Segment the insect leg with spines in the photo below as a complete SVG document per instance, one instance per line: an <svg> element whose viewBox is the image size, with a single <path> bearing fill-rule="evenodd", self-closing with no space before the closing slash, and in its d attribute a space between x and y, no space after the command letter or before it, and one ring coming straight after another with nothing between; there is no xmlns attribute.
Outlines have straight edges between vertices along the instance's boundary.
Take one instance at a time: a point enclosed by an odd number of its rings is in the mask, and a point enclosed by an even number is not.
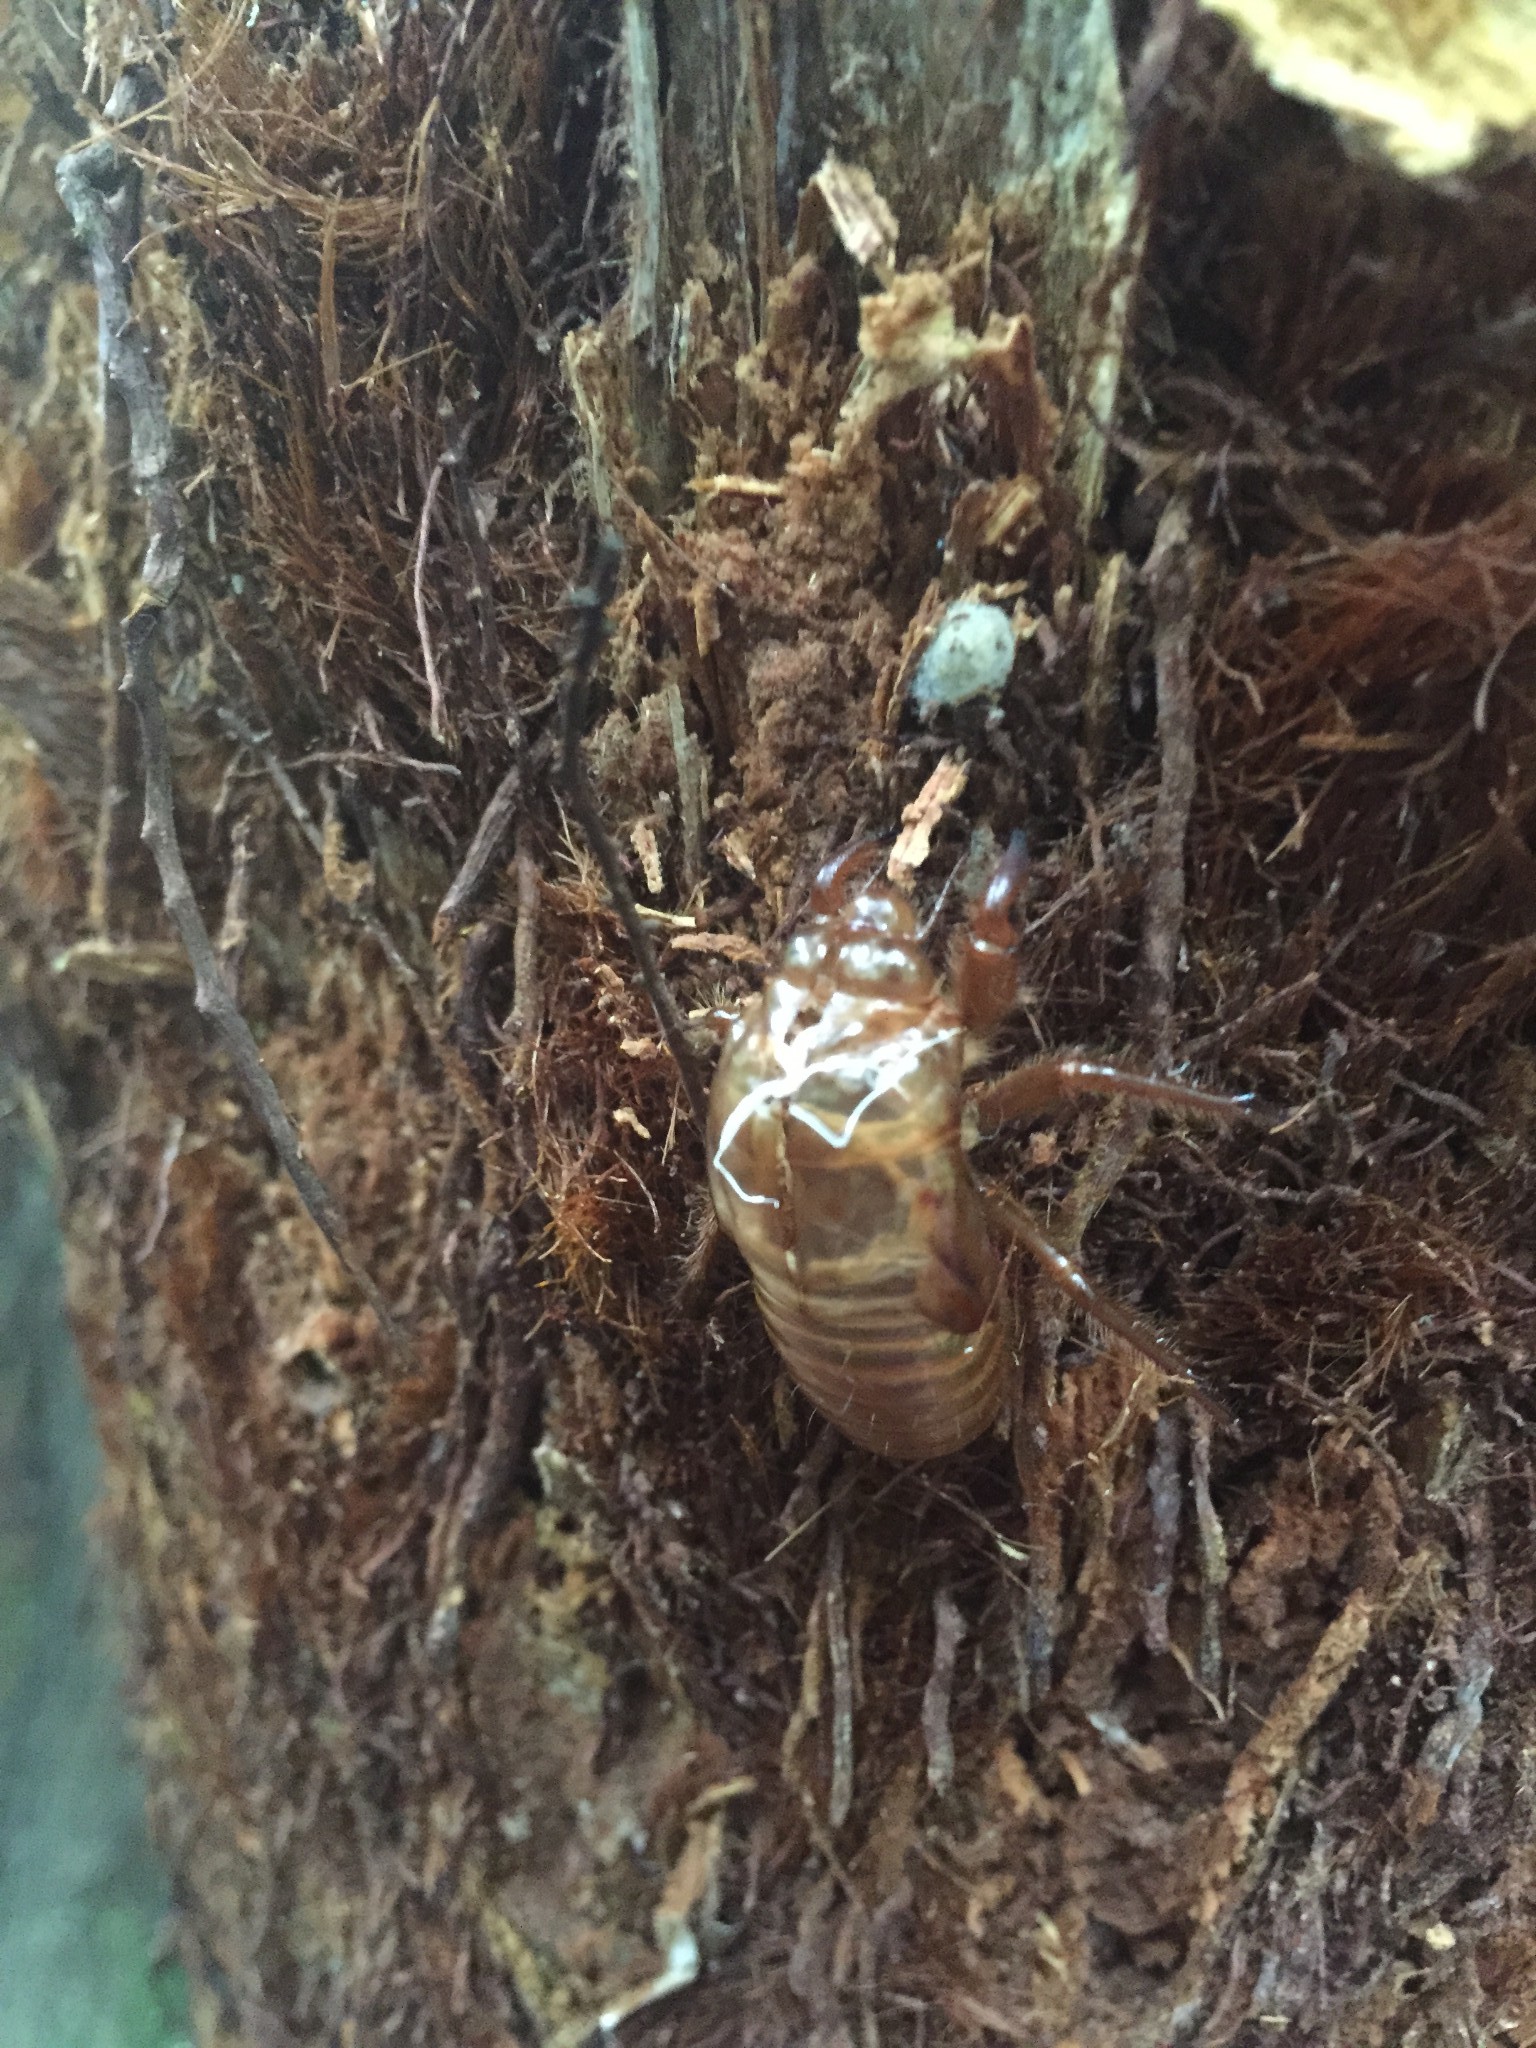
<svg viewBox="0 0 1536 2048"><path fill-rule="evenodd" d="M968 1104L978 1137L990 1135L1009 1122L1034 1115L1086 1095L1130 1097L1183 1112L1229 1118L1248 1114L1252 1106L1248 1098L1222 1096L1181 1083L1073 1055L1048 1054L1025 1062L970 1091ZM951 958L951 984L955 1003L968 1030L982 1037L996 1029L1015 998L1018 973L1018 943L1010 917L1028 875L1024 836L1016 832L964 930L957 937ZM1144 1323L1105 1295L1074 1260L1054 1245L1021 1204L996 1187L984 1194L989 1221L1012 1241L1097 1324L1111 1331L1171 1376L1187 1382L1187 1369Z"/></svg>

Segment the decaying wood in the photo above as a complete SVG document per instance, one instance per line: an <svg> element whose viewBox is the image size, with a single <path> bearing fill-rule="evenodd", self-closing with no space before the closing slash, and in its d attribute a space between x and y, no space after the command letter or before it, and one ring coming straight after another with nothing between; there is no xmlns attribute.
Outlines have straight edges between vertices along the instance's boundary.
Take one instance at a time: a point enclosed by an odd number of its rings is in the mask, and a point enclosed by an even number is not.
<svg viewBox="0 0 1536 2048"><path fill-rule="evenodd" d="M1536 474L1530 447L1536 180L1515 152L1422 186L1265 82L1229 29L1192 6L488 0L326 16L112 0L73 46L44 7L13 72L55 81L0 153L48 283L0 354L0 713L0 980L0 1026L57 1116L83 1345L110 1461L106 1518L138 1593L143 1721L203 2042L942 2048L975 2042L1380 2044L1520 2039L1531 2031L1534 1351ZM1021 995L989 1072L1069 1048L1262 1100L1274 1114L1219 1126L1085 1095L1042 1121L982 1119L975 1166L1013 1226L1079 1259L1121 1329L1007 1269L1022 1338L1013 1434L901 1471L843 1445L798 1403L702 1196L707 1023L752 993L831 851L891 838L941 957L968 897L1016 828L1031 846ZM992 696L936 706L912 685L960 598L1000 609L1014 661ZM83 236L78 282L37 140L46 133ZM119 829L142 754L155 870ZM84 143L54 123L98 88L102 123ZM583 572L594 511L625 543ZM367 1288L410 1335L389 1346Z"/></svg>

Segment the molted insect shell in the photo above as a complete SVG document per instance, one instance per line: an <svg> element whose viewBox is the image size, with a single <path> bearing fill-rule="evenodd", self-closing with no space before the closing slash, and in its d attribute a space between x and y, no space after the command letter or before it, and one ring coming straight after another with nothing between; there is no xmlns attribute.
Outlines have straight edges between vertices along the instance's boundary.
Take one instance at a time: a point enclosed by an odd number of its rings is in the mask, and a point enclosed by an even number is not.
<svg viewBox="0 0 1536 2048"><path fill-rule="evenodd" d="M1001 1296L1001 1269L960 1140L964 1027L918 943L911 904L892 888L868 886L840 908L812 919L790 942L779 969L735 1022L716 1073L709 1117L709 1180L718 1217L747 1260L764 1321L793 1378L818 1409L857 1444L895 1459L918 1460L958 1449L986 1429L1000 1411L1014 1344L1012 1322Z"/></svg>

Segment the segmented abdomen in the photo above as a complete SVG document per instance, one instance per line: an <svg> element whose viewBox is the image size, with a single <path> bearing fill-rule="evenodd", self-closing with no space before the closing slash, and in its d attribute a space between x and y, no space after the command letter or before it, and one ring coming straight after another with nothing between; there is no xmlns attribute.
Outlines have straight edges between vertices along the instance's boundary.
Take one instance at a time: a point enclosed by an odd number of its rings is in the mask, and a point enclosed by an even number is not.
<svg viewBox="0 0 1536 2048"><path fill-rule="evenodd" d="M976 1191L961 1149L959 1115L963 1037L952 1009L935 993L910 1009L823 996L799 1004L781 979L743 1013L722 1056L710 1107L710 1176L717 1214L747 1259L766 1326L794 1380L818 1409L855 1443L892 1459L919 1460L957 1450L987 1428L1001 1408L1013 1339Z"/></svg>
<svg viewBox="0 0 1536 2048"><path fill-rule="evenodd" d="M802 1294L781 1261L776 1272L759 1263L754 1269L755 1291L766 1325L793 1378L814 1405L856 1444L895 1460L922 1460L959 1449L987 1428L1001 1408L1011 1336L1001 1309L968 1338L930 1322L917 1307L910 1284L830 1287L825 1281L814 1295Z"/></svg>

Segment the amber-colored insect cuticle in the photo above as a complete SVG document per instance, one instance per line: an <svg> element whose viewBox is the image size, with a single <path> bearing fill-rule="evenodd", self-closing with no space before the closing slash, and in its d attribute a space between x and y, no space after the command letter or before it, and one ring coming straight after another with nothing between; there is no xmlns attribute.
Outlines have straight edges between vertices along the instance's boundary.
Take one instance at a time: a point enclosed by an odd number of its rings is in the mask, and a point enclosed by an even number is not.
<svg viewBox="0 0 1536 2048"><path fill-rule="evenodd" d="M1016 834L953 949L949 993L922 951L913 904L894 883L856 879L873 849L859 845L828 861L816 878L806 923L787 948L781 966L731 1026L710 1095L708 1169L717 1216L746 1258L766 1326L792 1377L819 1410L856 1443L894 1459L920 1460L960 1448L987 1429L1005 1408L1014 1374L1016 1326L990 1224L1022 1245L1047 1277L1162 1365L1170 1355L1135 1319L1105 1300L1009 1197L985 1200L965 1158L962 1117L966 1037L994 1031L1016 994L1017 966L1012 914L1025 880L1025 844ZM1239 1114L1244 1104L1090 1061L1070 1058L1033 1061L981 1090L975 1123L984 1131L1078 1093L1128 1092L1188 1111Z"/></svg>

